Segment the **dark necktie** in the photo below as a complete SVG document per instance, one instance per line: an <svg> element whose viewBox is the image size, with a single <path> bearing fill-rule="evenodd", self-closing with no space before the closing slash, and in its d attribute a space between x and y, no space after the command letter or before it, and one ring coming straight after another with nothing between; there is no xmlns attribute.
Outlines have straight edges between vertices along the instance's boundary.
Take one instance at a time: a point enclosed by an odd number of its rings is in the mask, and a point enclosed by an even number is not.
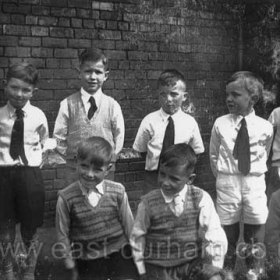
<svg viewBox="0 0 280 280"><path fill-rule="evenodd" d="M10 149L10 154L11 156L14 160L20 157L25 166L29 163L28 162L25 155L24 148L24 120L23 122L24 113L22 109L16 109L16 117L12 131Z"/></svg>
<svg viewBox="0 0 280 280"><path fill-rule="evenodd" d="M166 128L164 137L163 142L162 148L159 160L160 163L160 160L163 154L166 150L169 147L174 144L174 139L175 135L174 128L174 124L173 120L171 116L169 116L168 120L168 124Z"/></svg>
<svg viewBox="0 0 280 280"><path fill-rule="evenodd" d="M234 158L238 160L238 168L240 172L244 175L248 174L250 170L250 149L249 138L246 121L244 117L241 122L241 126L237 135L236 142L234 147L233 154Z"/></svg>
<svg viewBox="0 0 280 280"><path fill-rule="evenodd" d="M89 101L91 105L88 111L88 119L90 120L93 116L97 109L97 108L94 97L92 95L89 99Z"/></svg>

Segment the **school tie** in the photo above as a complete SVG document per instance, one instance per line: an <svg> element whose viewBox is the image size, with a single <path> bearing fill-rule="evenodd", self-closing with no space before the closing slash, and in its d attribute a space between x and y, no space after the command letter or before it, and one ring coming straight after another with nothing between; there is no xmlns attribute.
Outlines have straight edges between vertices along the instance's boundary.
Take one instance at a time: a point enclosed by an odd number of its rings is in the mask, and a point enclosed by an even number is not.
<svg viewBox="0 0 280 280"><path fill-rule="evenodd" d="M248 174L250 170L250 151L249 138L246 121L244 117L241 121L241 126L237 135L236 142L234 147L233 154L234 158L238 160L238 168L240 172L244 175Z"/></svg>
<svg viewBox="0 0 280 280"><path fill-rule="evenodd" d="M23 122L24 113L22 109L16 109L15 114L16 112L16 119L13 126L11 138L10 150L10 154L11 156L14 160L20 157L25 166L26 165L28 164L24 149L24 120Z"/></svg>
<svg viewBox="0 0 280 280"><path fill-rule="evenodd" d="M166 128L164 137L163 142L162 149L160 154L159 161L160 163L160 160L163 154L166 150L169 147L174 144L174 139L175 135L174 128L174 124L173 120L171 116L169 116L168 120L168 124Z"/></svg>
<svg viewBox="0 0 280 280"><path fill-rule="evenodd" d="M184 203L180 195L178 194L176 194L173 199L174 205L175 214L176 216L180 216L183 212L184 208Z"/></svg>
<svg viewBox="0 0 280 280"><path fill-rule="evenodd" d="M97 109L96 103L94 98L92 95L89 99L89 101L91 105L88 111L88 119L90 120L93 116Z"/></svg>

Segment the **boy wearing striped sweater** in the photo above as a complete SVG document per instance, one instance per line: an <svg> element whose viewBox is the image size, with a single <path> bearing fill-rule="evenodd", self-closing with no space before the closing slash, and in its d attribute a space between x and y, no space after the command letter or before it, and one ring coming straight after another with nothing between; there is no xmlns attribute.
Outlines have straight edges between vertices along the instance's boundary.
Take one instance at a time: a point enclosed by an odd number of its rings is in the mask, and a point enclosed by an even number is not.
<svg viewBox="0 0 280 280"><path fill-rule="evenodd" d="M63 249L62 251L65 262L65 266L72 279L92 279L135 279L137 272L130 254L130 250L128 237L130 235L133 223L133 216L128 201L124 186L119 183L104 179L110 169L113 150L108 141L103 138L94 136L87 139L80 143L77 153L77 170L79 178L78 180L59 192L56 213L56 226L59 244L61 244Z"/></svg>
<svg viewBox="0 0 280 280"><path fill-rule="evenodd" d="M163 155L160 161L158 184L159 188L152 191L144 196L140 202L132 231L130 239L134 258L141 280L147 279L152 280L159 279L163 280L178 279L188 279L195 275L195 271L200 270L205 262L209 261L211 265L222 267L224 258L227 248L227 242L225 234L222 228L212 200L208 194L203 190L192 185L193 180L195 175L193 173L197 158L193 150L188 144L180 143L169 147Z"/></svg>

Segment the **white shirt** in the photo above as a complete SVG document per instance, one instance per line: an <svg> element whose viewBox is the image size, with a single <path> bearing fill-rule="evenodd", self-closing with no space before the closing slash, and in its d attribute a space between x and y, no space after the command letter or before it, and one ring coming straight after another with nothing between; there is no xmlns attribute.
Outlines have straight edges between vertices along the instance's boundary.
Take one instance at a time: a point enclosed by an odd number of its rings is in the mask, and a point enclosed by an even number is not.
<svg viewBox="0 0 280 280"><path fill-rule="evenodd" d="M42 156L44 143L48 139L49 135L48 125L46 117L42 110L30 104L29 100L22 109L24 113L24 148L26 157L28 161L28 166L39 167L42 162ZM0 108L0 166L6 166L23 165L23 164L20 158L14 160L10 155L10 147L12 130L16 117L15 108L8 102L5 106Z"/></svg>
<svg viewBox="0 0 280 280"><path fill-rule="evenodd" d="M274 128L275 134L273 144L272 150L273 149L272 161L272 165L275 166L280 166L280 109L279 107L275 109L274 109L270 115L268 120L271 122ZM273 163L274 162L276 163Z"/></svg>
<svg viewBox="0 0 280 280"><path fill-rule="evenodd" d="M203 195L198 207L200 208L199 219L199 233L206 246L203 248L208 255L211 256L212 264L221 268L223 267L224 257L227 251L227 239L224 231L221 226L220 221L213 202L209 194L202 189ZM131 233L130 242L133 249L133 255L139 274L144 274L146 271L144 261L145 240L145 236L147 233L150 226L150 221L148 217L147 210L144 203L140 202L132 231ZM164 200L169 206L172 211L174 211L173 201L173 197L167 197L162 192ZM187 184L180 192L179 194L183 201L185 201L185 196L189 186Z"/></svg>
<svg viewBox="0 0 280 280"><path fill-rule="evenodd" d="M218 171L225 174L240 174L237 161L233 156L233 151L238 132L240 128L243 116L239 115L228 114L220 117L216 120L212 129L210 143L210 164L214 175L216 176ZM273 129L271 124L266 120L255 115L255 111L253 109L252 112L245 117L249 136L251 160L251 165L250 174L259 176L265 173L267 169L266 163L271 145L273 134Z"/></svg>
<svg viewBox="0 0 280 280"><path fill-rule="evenodd" d="M139 128L133 145L133 149L140 153L147 152L146 160L145 169L150 171L158 169L158 162L162 147L165 131L168 124L168 119L170 115L167 114L161 109L147 115L142 121ZM180 109L176 113L171 116L174 123L175 136L174 140L174 144L181 143L186 143L190 145L194 150L196 154L204 153L204 147L202 139L200 133L199 128L197 123L193 117L185 113Z"/></svg>

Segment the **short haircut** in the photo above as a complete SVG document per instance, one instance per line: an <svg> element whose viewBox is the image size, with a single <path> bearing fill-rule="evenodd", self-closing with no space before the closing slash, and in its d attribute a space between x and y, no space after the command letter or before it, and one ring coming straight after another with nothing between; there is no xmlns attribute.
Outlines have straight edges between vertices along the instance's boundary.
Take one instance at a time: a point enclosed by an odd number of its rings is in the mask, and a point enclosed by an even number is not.
<svg viewBox="0 0 280 280"><path fill-rule="evenodd" d="M178 80L179 82L179 80L183 82L186 89L186 82L184 77L182 73L175 69L166 69L161 73L159 78L158 81L158 87L163 86L173 86L175 85Z"/></svg>
<svg viewBox="0 0 280 280"><path fill-rule="evenodd" d="M113 149L109 142L103 138L101 137L94 136L84 140L79 144L77 152L77 159L80 160L90 159L90 163L96 165L94 166L101 167L107 165L111 162L112 157L113 153Z"/></svg>
<svg viewBox="0 0 280 280"><path fill-rule="evenodd" d="M259 98L262 97L263 94L264 84L263 80L257 75L249 71L238 71L233 74L227 82L226 84L228 85L229 83L234 82L238 80L242 80L244 84L245 89L249 92L250 95L255 95L259 97Z"/></svg>
<svg viewBox="0 0 280 280"><path fill-rule="evenodd" d="M80 66L89 61L93 62L97 62L101 60L104 66L105 70L109 69L108 68L108 59L105 55L100 49L94 48L86 48L88 49L84 49L79 55L79 62Z"/></svg>
<svg viewBox="0 0 280 280"><path fill-rule="evenodd" d="M173 167L185 165L186 171L191 173L194 171L196 163L197 163L197 157L192 147L189 145L185 143L181 143L170 146L165 152L164 152L161 158L160 163L168 167Z"/></svg>
<svg viewBox="0 0 280 280"><path fill-rule="evenodd" d="M15 78L23 81L34 86L38 83L39 75L38 71L35 66L27 62L22 62L11 65L10 67L9 67L6 75L6 79L8 82L11 78Z"/></svg>

